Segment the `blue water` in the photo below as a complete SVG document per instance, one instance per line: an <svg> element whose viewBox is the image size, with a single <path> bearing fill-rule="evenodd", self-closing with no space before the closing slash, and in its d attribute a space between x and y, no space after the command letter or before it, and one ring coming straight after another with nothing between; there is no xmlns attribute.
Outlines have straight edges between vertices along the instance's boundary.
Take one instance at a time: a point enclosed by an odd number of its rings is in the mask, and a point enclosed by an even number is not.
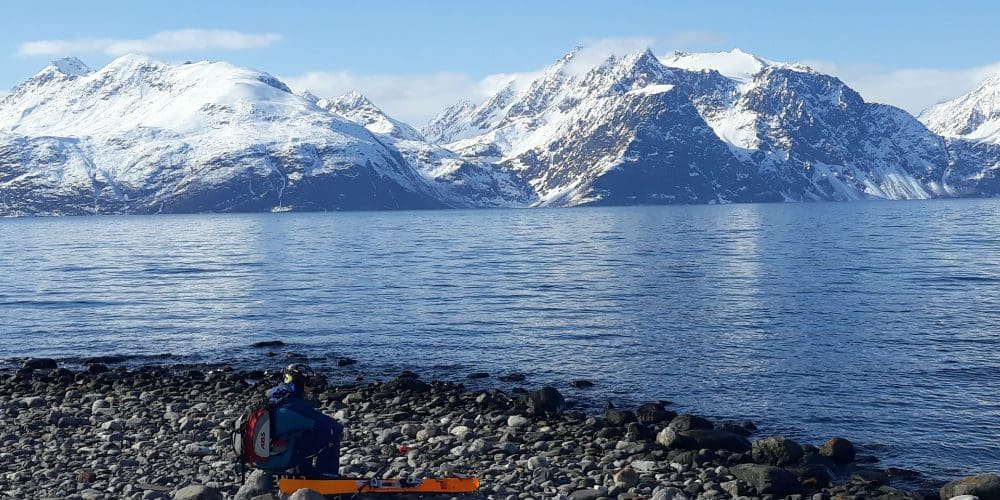
<svg viewBox="0 0 1000 500"><path fill-rule="evenodd" d="M69 360L101 354L176 355L170 362L224 362L278 366L283 361L248 347L253 341L279 339L328 367L338 355L358 358L360 366L339 372L373 378L407 368L432 376L462 380L468 372L527 373L529 388L550 382L583 406L593 408L608 398L624 404L668 398L680 409L715 417L753 420L767 433L783 433L816 445L834 435L849 437L888 466L908 467L941 478L1000 469L1000 200L524 210L0 219L0 357L51 356ZM568 382L581 377L597 383L591 390L573 389ZM490 379L475 384L507 388L512 385Z"/></svg>

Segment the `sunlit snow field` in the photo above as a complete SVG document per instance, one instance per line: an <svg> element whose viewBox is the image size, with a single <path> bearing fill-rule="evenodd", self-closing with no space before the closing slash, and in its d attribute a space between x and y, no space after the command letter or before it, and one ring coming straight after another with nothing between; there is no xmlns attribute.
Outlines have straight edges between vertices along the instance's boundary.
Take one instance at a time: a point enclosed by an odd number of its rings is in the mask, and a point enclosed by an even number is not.
<svg viewBox="0 0 1000 500"><path fill-rule="evenodd" d="M888 466L907 467L943 476L1000 470L1000 200L925 201L619 208L0 219L0 357L50 356L68 360L103 354L174 354L173 358L136 358L133 362L226 362L278 367L282 358L267 358L249 344L277 338L336 373L332 360L345 355L359 360L358 368L339 369L347 380L360 373L373 380L403 369L463 381L469 372L526 373L528 388L550 383L591 411L609 398L622 405L667 398L680 409L725 418L754 420L765 434L780 432L817 444L834 435L849 437ZM581 377L597 383L593 389L573 389L567 382ZM510 389L515 385L490 379L469 385Z"/></svg>

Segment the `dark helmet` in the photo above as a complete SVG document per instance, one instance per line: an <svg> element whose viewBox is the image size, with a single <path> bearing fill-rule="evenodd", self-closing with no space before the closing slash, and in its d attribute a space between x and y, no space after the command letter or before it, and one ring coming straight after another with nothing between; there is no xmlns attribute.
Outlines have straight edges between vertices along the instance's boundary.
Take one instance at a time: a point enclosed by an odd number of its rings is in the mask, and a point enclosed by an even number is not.
<svg viewBox="0 0 1000 500"><path fill-rule="evenodd" d="M287 384L293 384L300 391L306 387L316 390L322 390L326 388L327 383L324 377L307 365L298 363L290 365L282 370L282 381Z"/></svg>

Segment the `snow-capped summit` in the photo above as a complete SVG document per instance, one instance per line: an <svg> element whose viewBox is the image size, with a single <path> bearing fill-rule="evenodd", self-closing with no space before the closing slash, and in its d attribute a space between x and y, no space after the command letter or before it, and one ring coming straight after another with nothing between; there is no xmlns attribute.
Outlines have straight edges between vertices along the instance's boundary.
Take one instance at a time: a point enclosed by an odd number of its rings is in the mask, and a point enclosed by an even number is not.
<svg viewBox="0 0 1000 500"><path fill-rule="evenodd" d="M945 137L996 144L1000 144L1000 73L984 80L976 89L964 95L932 107L920 114L919 119L933 131Z"/></svg>
<svg viewBox="0 0 1000 500"><path fill-rule="evenodd" d="M697 71L706 70L715 70L725 76L742 81L748 80L772 63L756 56L738 49L734 49L727 52L701 53L688 53L677 51L661 60L667 66Z"/></svg>
<svg viewBox="0 0 1000 500"><path fill-rule="evenodd" d="M392 136L399 139L421 141L425 140L421 134L411 126L390 117L362 94L356 91L351 91L340 96L328 99L321 99L316 101L316 105L362 126L375 133Z"/></svg>
<svg viewBox="0 0 1000 500"><path fill-rule="evenodd" d="M67 57L53 61L50 66L55 68L61 73L72 76L84 76L92 72L90 68L76 57Z"/></svg>

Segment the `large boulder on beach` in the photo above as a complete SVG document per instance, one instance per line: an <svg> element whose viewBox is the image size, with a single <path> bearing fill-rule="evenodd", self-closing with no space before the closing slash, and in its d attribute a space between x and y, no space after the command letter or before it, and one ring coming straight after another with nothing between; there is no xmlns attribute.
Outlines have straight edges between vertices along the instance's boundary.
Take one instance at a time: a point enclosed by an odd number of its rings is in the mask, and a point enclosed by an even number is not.
<svg viewBox="0 0 1000 500"><path fill-rule="evenodd" d="M382 392L393 393L404 393L404 392L420 394L426 393L431 391L431 386L415 377L405 376L401 377L386 383L382 387Z"/></svg>
<svg viewBox="0 0 1000 500"><path fill-rule="evenodd" d="M44 358L33 358L25 361L22 366L23 369L32 370L51 370L57 368L57 363L54 359Z"/></svg>
<svg viewBox="0 0 1000 500"><path fill-rule="evenodd" d="M604 418L609 425L616 426L622 426L637 421L636 416L633 412L616 408L607 408L604 413Z"/></svg>
<svg viewBox="0 0 1000 500"><path fill-rule="evenodd" d="M645 424L655 424L664 422L668 422L677 417L677 413L666 409L664 403L660 402L649 402L639 406L635 413L638 422Z"/></svg>
<svg viewBox="0 0 1000 500"><path fill-rule="evenodd" d="M670 421L669 426L678 431L687 431L697 429L714 429L714 424L710 421L702 417L688 414L684 414L677 416Z"/></svg>
<svg viewBox="0 0 1000 500"><path fill-rule="evenodd" d="M528 396L527 402L528 411L535 415L552 415L557 414L565 408L565 398L555 387L547 386L539 390L531 392Z"/></svg>
<svg viewBox="0 0 1000 500"><path fill-rule="evenodd" d="M730 472L737 478L747 483L760 495L773 495L781 497L797 493L801 490L801 486L794 474L786 469L769 465L755 464L741 464L730 467Z"/></svg>
<svg viewBox="0 0 1000 500"><path fill-rule="evenodd" d="M947 499L964 495L972 495L977 497L981 500L1000 500L1000 476L992 474L983 474L963 478L946 484L940 489L940 495L942 499Z"/></svg>
<svg viewBox="0 0 1000 500"><path fill-rule="evenodd" d="M744 453L751 450L751 443L742 436L725 431L710 429L695 429L687 431L679 431L672 427L668 426L658 433L656 439L657 443L666 448L671 449L694 450L708 449L715 450L724 450L736 453Z"/></svg>
<svg viewBox="0 0 1000 500"><path fill-rule="evenodd" d="M856 455L854 446L852 442L844 438L834 437L827 441L820 449L820 454L829 458L838 464L846 464L854 461Z"/></svg>
<svg viewBox="0 0 1000 500"><path fill-rule="evenodd" d="M799 462L803 456L803 449L798 443L781 435L777 435L757 440L752 443L752 455L754 462L759 464L774 465L779 466L793 464Z"/></svg>

